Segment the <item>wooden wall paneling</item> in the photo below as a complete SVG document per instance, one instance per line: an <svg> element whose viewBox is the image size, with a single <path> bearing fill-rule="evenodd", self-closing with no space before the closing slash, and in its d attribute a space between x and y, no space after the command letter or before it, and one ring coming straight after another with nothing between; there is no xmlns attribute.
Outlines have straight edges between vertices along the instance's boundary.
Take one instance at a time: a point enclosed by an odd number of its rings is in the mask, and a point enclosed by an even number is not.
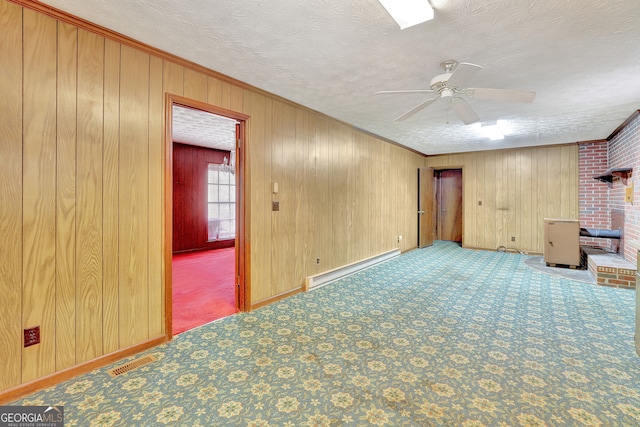
<svg viewBox="0 0 640 427"><path fill-rule="evenodd" d="M219 106L226 109L230 110L231 108L231 85L230 83L226 81L222 81L221 84L221 89L220 102Z"/></svg>
<svg viewBox="0 0 640 427"><path fill-rule="evenodd" d="M485 215L483 233L481 241L481 247L488 248L495 248L496 238L496 168L496 151L484 152L484 171L482 179L483 205L485 207L484 211Z"/></svg>
<svg viewBox="0 0 640 427"><path fill-rule="evenodd" d="M332 253L331 249L332 241L332 231L333 225L331 191L331 166L330 162L331 150L331 146L329 121L324 117L319 117L317 125L316 141L316 190L313 198L316 221L314 225L314 238L316 265L314 273L328 270L327 266L332 264ZM320 263L317 262L317 258L320 258Z"/></svg>
<svg viewBox="0 0 640 427"><path fill-rule="evenodd" d="M207 79L207 103L214 105L221 105L222 101L222 82L218 79L209 76Z"/></svg>
<svg viewBox="0 0 640 427"><path fill-rule="evenodd" d="M371 154L370 179L370 223L372 228L370 231L370 238L371 250L377 253L382 252L382 240L380 231L382 227L382 219L381 210L383 201L382 180L383 171L382 168L381 146L382 142L378 138L370 137L367 142ZM417 198L417 187L415 190Z"/></svg>
<svg viewBox="0 0 640 427"><path fill-rule="evenodd" d="M349 262L346 246L349 239L348 223L346 218L347 214L348 194L348 182L345 161L346 163L346 149L342 139L341 126L337 123L330 123L330 145L332 150L329 165L331 171L329 176L330 182L330 201L333 205L332 216L332 227L330 232L332 237L331 248L333 249L331 264L324 267L327 269L332 269L338 267L337 260L344 260L345 264Z"/></svg>
<svg viewBox="0 0 640 427"><path fill-rule="evenodd" d="M78 30L78 92L83 95L78 97L78 113L77 130L78 134L77 155L77 248L76 258L78 291L76 305L77 309L76 328L77 363L91 360L103 354L102 341L102 299L103 267L102 226L103 202L102 198L103 152L103 124L104 38L83 30Z"/></svg>
<svg viewBox="0 0 640 427"><path fill-rule="evenodd" d="M187 234L191 236L192 241L197 242L203 242L206 238L205 236L208 231L204 226L207 220L205 217L204 206L205 183L202 176L204 160L200 157L203 151L194 146L195 150L189 150L191 164L190 175L190 187L194 191L188 191L189 209L190 215L187 215L189 222ZM193 173L198 170L201 173Z"/></svg>
<svg viewBox="0 0 640 427"><path fill-rule="evenodd" d="M208 89L207 76L203 74L185 67L183 75L183 96L187 98L203 102L207 102L208 96Z"/></svg>
<svg viewBox="0 0 640 427"><path fill-rule="evenodd" d="M382 239L382 252L396 248L396 243L393 239L395 224L389 219L393 218L393 212L395 200L394 195L395 194L391 179L392 177L391 172L392 158L391 160L392 145L383 143L381 153L383 165L382 187L383 195L382 209L381 209L383 225L380 231Z"/></svg>
<svg viewBox="0 0 640 427"><path fill-rule="evenodd" d="M534 212L532 204L532 187L533 183L532 162L532 149L523 149L518 151L520 161L519 164L518 175L520 179L520 184L518 190L520 213L520 233L518 238L520 243L520 248L528 250L534 248L532 236L535 226L532 221L531 213Z"/></svg>
<svg viewBox="0 0 640 427"><path fill-rule="evenodd" d="M362 179L362 190L366 191L365 224L366 242L364 243L365 255L368 257L381 252L376 247L374 236L376 232L376 217L374 213L377 189L374 184L374 167L376 159L376 154L372 150L372 144L375 138L371 136L367 135L363 138L361 150L365 153L365 161Z"/></svg>
<svg viewBox="0 0 640 427"><path fill-rule="evenodd" d="M398 247L397 240L398 231L400 227L400 217L398 209L401 203L400 194L401 189L397 187L398 181L398 160L396 156L396 151L394 146L390 146L388 152L389 160L389 183L388 187L390 206L388 207L385 220L389 226L386 229L387 238L386 239L386 244L389 249Z"/></svg>
<svg viewBox="0 0 640 427"><path fill-rule="evenodd" d="M272 200L280 203L280 211L271 211L271 260L270 295L278 295L281 291L280 283L284 273L282 270L282 238L284 231L282 209L284 209L283 199L286 199L285 191L291 191L285 187L283 169L283 104L279 101L273 101L272 107L271 126L271 181L277 183L279 187L279 192L272 195ZM285 209L291 209L288 205Z"/></svg>
<svg viewBox="0 0 640 427"><path fill-rule="evenodd" d="M354 193L355 197L354 212L354 237L355 253L354 255L357 260L366 258L370 255L374 255L370 251L370 235L371 225L369 213L371 209L369 203L371 186L370 185L370 166L371 162L366 142L366 135L361 133L354 133L354 156L353 163L356 167L354 177Z"/></svg>
<svg viewBox="0 0 640 427"><path fill-rule="evenodd" d="M298 137L296 133L296 108L287 103L282 103L282 131L281 176L282 185L280 199L280 212L276 217L280 219L278 235L279 251L276 255L279 259L280 272L279 279L276 283L278 287L278 294L302 286L302 282L296 282L295 272L298 267L299 258L296 253L296 242L301 224L296 224L296 205L299 201L296 197L296 141Z"/></svg>
<svg viewBox="0 0 640 427"><path fill-rule="evenodd" d="M24 10L24 46L23 114L30 119L23 122L23 271L22 327L27 328L40 326L41 343L22 349L22 381L27 382L55 371L55 337L55 313L56 309L55 280L55 220L56 206L55 202L56 188L56 79L57 63L56 54L57 28L54 20L30 10Z"/></svg>
<svg viewBox="0 0 640 427"><path fill-rule="evenodd" d="M347 216L348 222L350 241L346 242L350 262L354 262L360 259L358 254L360 249L358 230L356 226L356 222L359 215L361 215L361 209L358 205L361 201L360 197L361 195L357 188L358 170L360 166L357 154L358 144L358 131L348 126L345 126L347 146L348 178L348 204L347 206L348 212Z"/></svg>
<svg viewBox="0 0 640 427"><path fill-rule="evenodd" d="M535 199L533 200L536 216L535 214L534 222L536 226L536 231L534 243L536 248L543 248L543 229L541 225L546 217L549 217L546 209L547 197L551 194L546 192L547 188L547 179L546 175L547 171L546 164L547 161L546 148L542 148L536 151L536 162L537 170L536 175L537 177Z"/></svg>
<svg viewBox="0 0 640 427"><path fill-rule="evenodd" d="M355 206L357 199L355 185L355 181L357 166L354 156L354 130L340 123L341 137L341 142L344 152L342 161L345 162L346 182L346 197L344 207L344 216L346 223L346 233L345 237L339 238L344 246L346 253L346 262L349 263L356 261L356 239L354 223L356 211ZM341 263L336 265L337 268Z"/></svg>
<svg viewBox="0 0 640 427"><path fill-rule="evenodd" d="M543 231L542 223L543 225L544 218L554 218L555 216L549 209L550 199L553 193L548 191L548 182L552 180L548 175L549 171L548 164L549 161L548 148L544 147L538 150L538 164L537 162L538 170L537 195L537 212L536 225L537 223L536 247L542 249L544 246Z"/></svg>
<svg viewBox="0 0 640 427"><path fill-rule="evenodd" d="M478 196L477 181L478 177L477 170L477 160L476 156L465 155L462 164L464 164L463 173L464 209L463 246L478 247L476 231L478 228L478 217L477 213L481 207L478 204Z"/></svg>
<svg viewBox="0 0 640 427"><path fill-rule="evenodd" d="M304 197L302 207L305 213L306 221L304 228L303 240L304 246L304 269L303 274L311 275L316 273L317 267L316 259L317 249L317 240L315 236L318 213L315 206L314 200L318 193L317 188L317 164L318 118L315 113L306 113L304 122L306 138L306 143L304 147L304 157L305 167L303 172L305 183L303 191Z"/></svg>
<svg viewBox="0 0 640 427"><path fill-rule="evenodd" d="M560 193L560 199L563 202L560 207L560 217L570 219L578 219L577 204L577 196L575 191L571 190L577 187L577 179L574 172L577 170L576 163L578 156L573 152L578 150L577 145L565 146L560 147L560 171L560 183L559 187Z"/></svg>
<svg viewBox="0 0 640 427"><path fill-rule="evenodd" d="M263 234L265 241L263 258L267 275L261 278L263 284L262 289L265 297L274 295L272 278L273 270L273 260L275 255L272 251L274 244L272 201L279 197L272 194L272 183L277 181L276 175L277 169L274 165L274 137L273 133L274 123L274 100L268 97L265 102L264 153L264 162L265 192L267 195L263 209L265 210L266 227Z"/></svg>
<svg viewBox="0 0 640 427"><path fill-rule="evenodd" d="M408 210L402 208L410 206L410 201L407 196L406 192L408 189L408 182L404 181L406 169L408 169L407 156L404 155L404 152L394 147L395 157L396 159L394 163L395 177L395 192L397 199L395 206L396 211L395 230L393 237L396 246L402 251L404 250L404 238L409 236L403 231L406 230L405 225L410 220L408 217ZM399 235L403 235L403 241L399 242L397 240Z"/></svg>
<svg viewBox="0 0 640 427"><path fill-rule="evenodd" d="M224 157L228 155L228 151L215 150L197 146L177 143L173 143L174 148L173 159L173 231L173 250L177 252L182 251L210 249L219 247L219 242L208 242L207 219L207 185L206 180L208 163L221 164Z"/></svg>
<svg viewBox="0 0 640 427"><path fill-rule="evenodd" d="M539 177L538 160L539 150L531 150L531 172L532 174L530 200L531 212L529 215L532 229L531 236L531 244L532 250L536 250L542 247L542 240L538 240L541 235L538 228L544 225L538 221L539 215L540 217L538 199L538 189L540 180Z"/></svg>
<svg viewBox="0 0 640 427"><path fill-rule="evenodd" d="M77 28L68 24L58 23L58 41L57 116L56 191L56 347L55 359L57 371L76 365L76 208L76 125L78 35Z"/></svg>
<svg viewBox="0 0 640 427"><path fill-rule="evenodd" d="M402 232L403 226L406 220L405 211L402 207L406 206L407 201L404 192L405 183L401 182L403 176L402 171L404 163L404 156L397 146L392 147L393 159L392 165L393 179L394 183L393 183L395 202L393 206L394 210L394 231L391 237L392 239L393 245L402 249L402 244L398 244L397 238Z"/></svg>
<svg viewBox="0 0 640 427"><path fill-rule="evenodd" d="M514 246L519 249L522 249L521 232L521 220L520 197L521 176L519 172L520 168L520 163L521 157L518 150L512 150L512 159L510 165L512 169L510 172L512 179L509 189L510 196L513 209L510 213L510 221L511 227L510 236L515 236L515 242L511 242L510 246Z"/></svg>
<svg viewBox="0 0 640 427"><path fill-rule="evenodd" d="M570 200L562 201L562 187L569 184L565 176L561 176L562 167L561 162L563 158L562 153L564 147L553 147L548 149L547 167L547 171L546 175L547 179L547 187L552 197L548 201L548 209L554 217L562 217L562 205Z"/></svg>
<svg viewBox="0 0 640 427"><path fill-rule="evenodd" d="M149 55L122 45L121 52L121 85L120 110L127 112L126 118L121 121L120 132L119 198L120 210L119 226L120 286L119 311L120 329L120 347L127 347L148 339L148 252L148 232L146 224L148 217L148 115Z"/></svg>
<svg viewBox="0 0 640 427"><path fill-rule="evenodd" d="M119 292L119 265L118 261L119 235L119 162L120 128L120 56L121 44L110 40L105 40L104 51L104 89L103 100L104 106L103 174L102 179L103 197L103 221L102 225L103 235L103 284L102 293L103 317L102 332L104 353L109 354L119 349L119 308L118 304Z"/></svg>
<svg viewBox="0 0 640 427"><path fill-rule="evenodd" d="M495 247L502 246L509 247L509 238L507 235L506 213L510 207L508 203L508 184L509 178L507 172L506 164L508 157L504 151L496 152L495 171L495 193L496 197L495 202L495 239L494 243L491 247Z"/></svg>
<svg viewBox="0 0 640 427"><path fill-rule="evenodd" d="M507 220L507 237L509 246L514 247L512 246L520 247L517 234L517 211L518 207L516 204L517 165L516 167L517 157L517 152L514 150L508 150L508 159L506 167L506 174L508 177L508 183L507 181L508 188L507 190L509 209L506 213L507 215L506 222ZM510 241L512 237L515 237L515 242Z"/></svg>
<svg viewBox="0 0 640 427"><path fill-rule="evenodd" d="M294 280L293 286L302 286L304 283L306 269L309 264L306 255L306 248L308 235L306 231L308 227L306 187L308 182L306 173L309 169L308 158L306 154L309 143L307 128L308 118L309 113L301 109L295 109L295 137L293 163L294 180L293 203L293 226L295 229L295 245L293 250L294 258L293 274Z"/></svg>
<svg viewBox="0 0 640 427"><path fill-rule="evenodd" d="M241 112L243 111L244 89L235 85L231 85L230 90L230 98L229 109L232 111Z"/></svg>
<svg viewBox="0 0 640 427"><path fill-rule="evenodd" d="M187 172L190 166L187 161L188 159L183 152L186 146L185 145L173 142L172 145L172 181L171 185L172 189L172 222L171 226L172 230L172 252L182 251L183 247L183 241L185 238L186 222L181 216L183 211L177 208L186 204L183 199L186 192L181 190L187 186L186 180L188 177Z"/></svg>
<svg viewBox="0 0 640 427"><path fill-rule="evenodd" d="M2 33L0 40L0 62L2 66L2 78L0 78L0 95L3 100L0 104L0 182L0 200L11 200L13 203L0 203L0 233L7 244L0 245L0 286L3 302L0 306L0 359L0 391L16 386L21 382L22 371L21 360L23 333L21 313L22 301L22 198L23 182L22 133L23 126L22 119L22 72L23 68L22 47L22 8L2 0L0 4L0 26Z"/></svg>
<svg viewBox="0 0 640 427"><path fill-rule="evenodd" d="M149 337L153 338L164 334L165 330L164 313L165 309L164 280L163 225L164 185L164 115L163 70L162 60L156 57L150 57L149 93L149 111L148 115L149 137L149 207L148 230L149 278ZM205 82L205 100L206 98L206 80Z"/></svg>
<svg viewBox="0 0 640 427"><path fill-rule="evenodd" d="M485 204L483 187L485 171L484 168L484 153L479 153L475 156L474 179L471 183L473 184L476 193L476 197L474 205L476 211L469 212L469 214L476 213L476 229L474 229L475 238L474 239L475 242L474 247L481 247L484 236L484 222L486 221L487 213L486 204ZM467 229L467 233L471 232L471 230ZM478 204L482 201L482 205Z"/></svg>
<svg viewBox="0 0 640 427"><path fill-rule="evenodd" d="M521 226L522 216L522 212L520 208L521 204L521 195L520 191L522 178L522 174L519 172L521 168L520 161L521 163L521 157L519 150L513 150L513 164L514 170L510 173L513 177L512 187L513 219L513 235L516 239L514 243L515 247L522 250L523 247Z"/></svg>
<svg viewBox="0 0 640 427"><path fill-rule="evenodd" d="M184 67L174 63L167 61L163 61L163 92L166 93L182 96L184 91Z"/></svg>
<svg viewBox="0 0 640 427"><path fill-rule="evenodd" d="M253 286L247 300L247 308L250 308L260 286L264 271L262 258L257 256L261 251L263 240L262 236L266 222L264 205L270 201L265 199L270 194L265 190L268 185L264 178L264 106L265 100L263 96L250 92L246 93L251 98L250 109L247 113L250 117L247 123L247 144L245 144L245 154L247 170L247 188L246 221L248 228L247 243L248 251L251 255L246 261L250 263L249 280ZM211 91L209 101L211 103ZM208 88L211 90L211 83Z"/></svg>

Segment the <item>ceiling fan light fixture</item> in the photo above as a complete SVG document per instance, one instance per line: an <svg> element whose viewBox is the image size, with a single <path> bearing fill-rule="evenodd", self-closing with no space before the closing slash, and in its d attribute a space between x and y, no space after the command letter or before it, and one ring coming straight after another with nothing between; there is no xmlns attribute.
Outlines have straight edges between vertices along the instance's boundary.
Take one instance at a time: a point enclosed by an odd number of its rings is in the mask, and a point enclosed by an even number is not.
<svg viewBox="0 0 640 427"><path fill-rule="evenodd" d="M485 136L492 140L500 140L504 139L504 134L497 120L493 122L482 123L481 130Z"/></svg>
<svg viewBox="0 0 640 427"><path fill-rule="evenodd" d="M400 27L401 30L425 22L434 18L434 11L433 9L427 0L378 0L397 23Z"/></svg>

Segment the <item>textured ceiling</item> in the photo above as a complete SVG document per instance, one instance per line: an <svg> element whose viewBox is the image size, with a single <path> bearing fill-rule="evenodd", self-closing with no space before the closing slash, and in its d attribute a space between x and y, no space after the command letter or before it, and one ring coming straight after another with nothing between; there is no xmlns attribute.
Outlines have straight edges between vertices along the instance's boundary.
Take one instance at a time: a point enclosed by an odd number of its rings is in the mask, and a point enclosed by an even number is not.
<svg viewBox="0 0 640 427"><path fill-rule="evenodd" d="M228 151L235 151L236 135L236 121L231 119L206 112L174 105L172 113L172 127L173 141L176 142Z"/></svg>
<svg viewBox="0 0 640 427"><path fill-rule="evenodd" d="M193 0L179 2L168 0L45 0L47 4L295 102L426 154L431 154L604 139L640 107L640 0L587 1L583 0L431 0L436 19L401 31L377 0L245 0L241 1ZM485 68L469 82L469 86L537 91L535 103L525 104L469 100L482 122L506 120L508 133L503 141L490 141L479 133L480 123L464 126L445 102L437 102L405 121L395 123L394 119L426 98L422 95L374 96L378 90L427 89L431 78L441 73L440 62L449 59L481 65Z"/></svg>

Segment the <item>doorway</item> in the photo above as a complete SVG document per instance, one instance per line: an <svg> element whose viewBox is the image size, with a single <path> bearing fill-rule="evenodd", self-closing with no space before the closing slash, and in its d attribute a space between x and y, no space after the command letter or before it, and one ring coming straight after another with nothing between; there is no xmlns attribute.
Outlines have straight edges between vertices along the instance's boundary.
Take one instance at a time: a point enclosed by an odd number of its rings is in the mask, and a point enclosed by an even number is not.
<svg viewBox="0 0 640 427"><path fill-rule="evenodd" d="M462 186L463 178L462 169L448 169L444 170L436 170L435 177L436 182L435 187L436 207L436 235L438 240L452 241L462 243L463 235L463 200Z"/></svg>
<svg viewBox="0 0 640 427"><path fill-rule="evenodd" d="M243 310L247 284L245 279L244 212L244 132L247 116L196 101L168 94L166 116L165 213L165 282L166 330L169 337Z"/></svg>

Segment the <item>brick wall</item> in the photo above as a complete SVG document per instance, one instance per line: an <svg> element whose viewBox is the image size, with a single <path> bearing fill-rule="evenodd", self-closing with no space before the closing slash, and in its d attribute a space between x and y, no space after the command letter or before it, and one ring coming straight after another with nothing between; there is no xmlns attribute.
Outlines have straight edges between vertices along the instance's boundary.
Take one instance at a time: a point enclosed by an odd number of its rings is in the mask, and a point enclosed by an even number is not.
<svg viewBox="0 0 640 427"><path fill-rule="evenodd" d="M611 209L619 209L624 211L624 257L635 265L638 252L635 246L628 244L634 241L640 241L640 190L640 135L640 116L636 115L615 137L610 140L608 145L609 159L609 168L632 167L633 171L630 177L626 179L614 179L609 190L609 204ZM625 203L625 188L634 187L634 198L633 203Z"/></svg>
<svg viewBox="0 0 640 427"><path fill-rule="evenodd" d="M607 183L592 178L608 169L608 141L601 141L579 145L579 216L580 226L586 228L609 229L611 224L609 198L609 187ZM608 249L610 248L610 239L580 237L580 244Z"/></svg>

